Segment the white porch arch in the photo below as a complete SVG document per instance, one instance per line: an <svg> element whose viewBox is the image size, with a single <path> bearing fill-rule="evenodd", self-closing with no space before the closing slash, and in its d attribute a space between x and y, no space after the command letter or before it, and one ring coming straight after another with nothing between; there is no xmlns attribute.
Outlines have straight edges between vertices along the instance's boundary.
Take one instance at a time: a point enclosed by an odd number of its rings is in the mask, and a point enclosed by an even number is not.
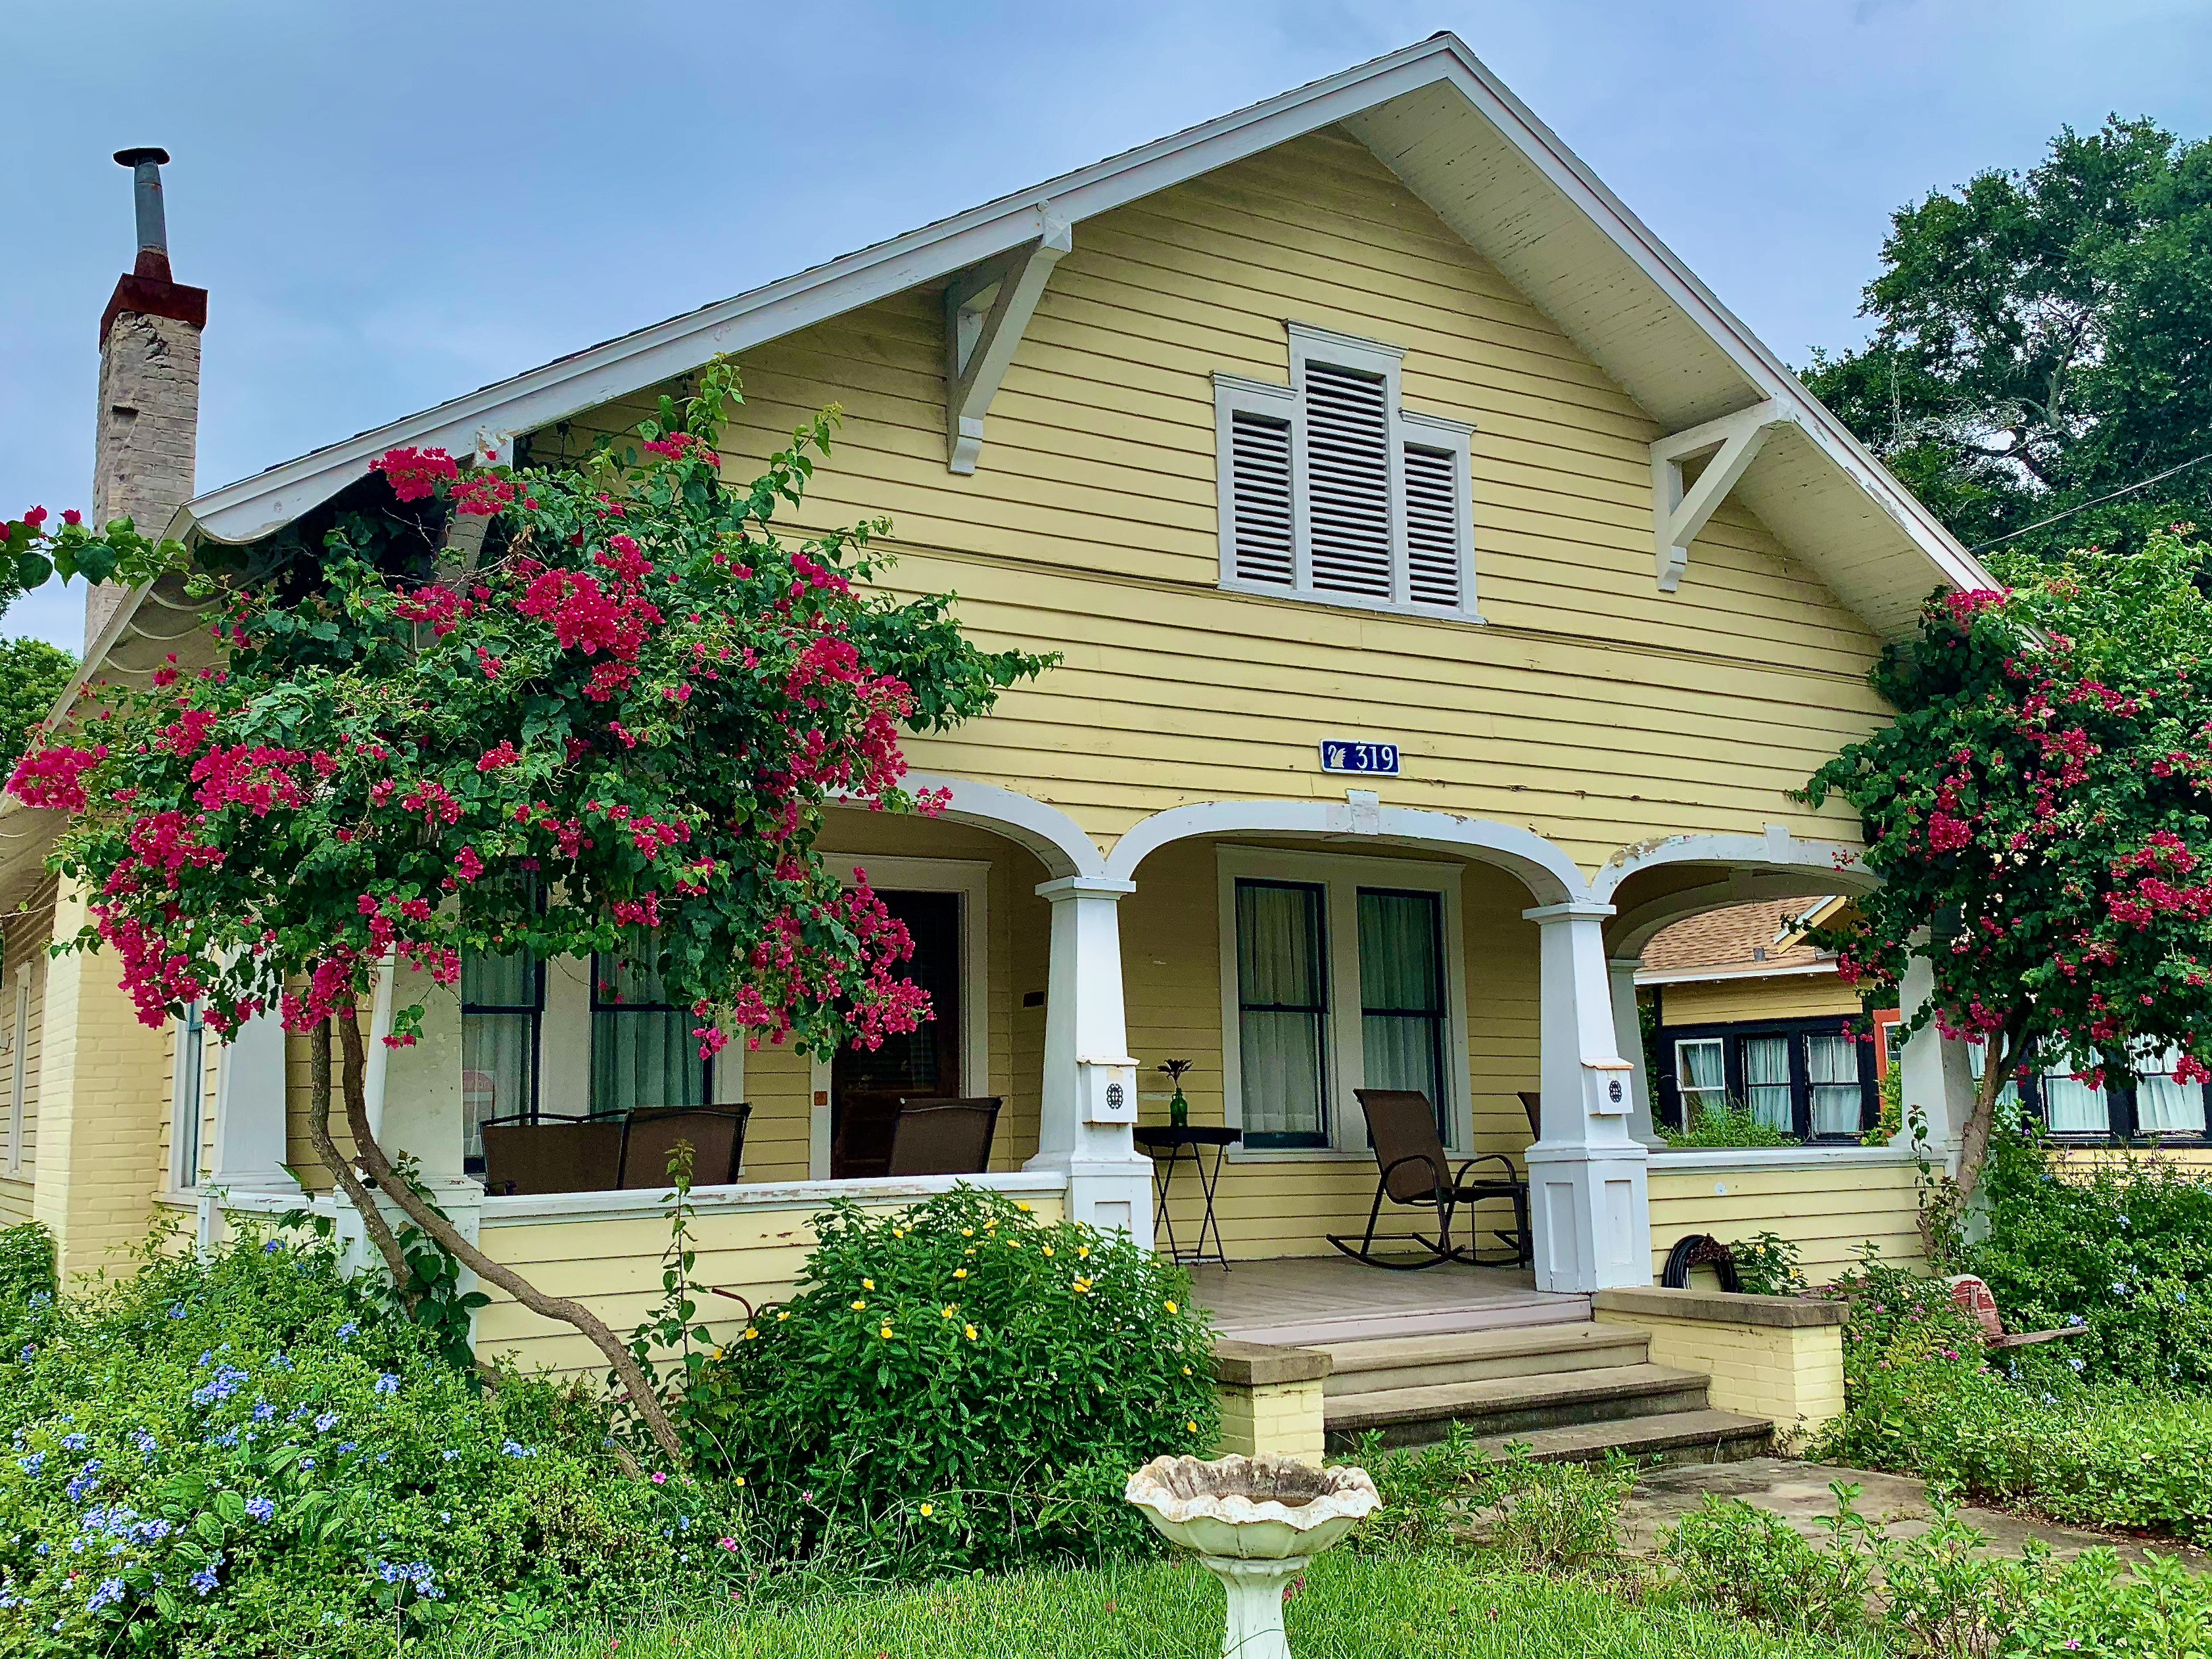
<svg viewBox="0 0 2212 1659"><path fill-rule="evenodd" d="M1382 806L1364 792L1352 791L1345 801L1258 799L1200 802L1166 810L1141 820L1121 836L1106 860L1108 874L1129 880L1145 859L1168 843L1192 837L1239 834L1310 838L1425 848L1457 854L1505 870L1522 881L1540 907L1585 902L1591 896L1581 871L1563 850L1534 832L1509 824L1422 809Z"/></svg>
<svg viewBox="0 0 2212 1659"><path fill-rule="evenodd" d="M1060 809L1030 796L997 786L958 778L910 772L902 782L910 792L945 790L951 793L941 816L945 820L986 829L1015 842L1039 858L1054 879L1073 877L1094 878L1105 874L1105 859L1087 833Z"/></svg>
<svg viewBox="0 0 2212 1659"><path fill-rule="evenodd" d="M1538 834L1517 826L1433 811L1382 805L1372 793L1354 789L1342 801L1260 799L1199 802L1143 818L1116 842L1106 862L1108 876L1133 884L1147 857L1172 842L1197 837L1260 836L1325 842L1349 850L1387 845L1442 853L1491 865L1516 877L1534 900L1523 915L1540 927L1539 1084L1543 1103L1541 1135L1528 1151L1537 1285L1549 1291L1577 1291L1650 1283L1650 1223L1644 1168L1646 1148L1627 1133L1632 1102L1613 1029L1601 927L1612 908L1596 898L1572 857Z"/></svg>

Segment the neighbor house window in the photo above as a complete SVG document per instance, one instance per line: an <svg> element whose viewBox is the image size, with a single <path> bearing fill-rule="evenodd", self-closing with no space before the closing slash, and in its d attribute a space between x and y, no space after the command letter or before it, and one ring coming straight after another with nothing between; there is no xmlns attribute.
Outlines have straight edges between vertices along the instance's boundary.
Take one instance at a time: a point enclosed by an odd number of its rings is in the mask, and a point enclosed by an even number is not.
<svg viewBox="0 0 2212 1659"><path fill-rule="evenodd" d="M544 969L527 951L499 954L466 949L462 960L463 1044L463 1093L465 1158L473 1160L482 1156L481 1126L486 1120L536 1114L538 1108L538 1057L544 998Z"/></svg>
<svg viewBox="0 0 2212 1659"><path fill-rule="evenodd" d="M691 1029L701 1023L697 1016L669 1002L655 969L613 956L593 955L592 995L592 1022L590 1109L594 1115L643 1108L702 1105L709 1099L709 1072ZM652 945L641 945L635 955L647 963L656 959Z"/></svg>
<svg viewBox="0 0 2212 1659"><path fill-rule="evenodd" d="M1728 1097L1723 1040L1718 1037L1681 1040L1675 1044L1678 1086L1683 1105L1686 1127L1705 1110L1725 1108Z"/></svg>
<svg viewBox="0 0 2212 1659"><path fill-rule="evenodd" d="M1745 1103L1757 1121L1787 1133L1795 1132L1795 1100L1790 1066L1790 1039L1785 1036L1746 1036L1741 1044L1745 1079Z"/></svg>
<svg viewBox="0 0 2212 1659"><path fill-rule="evenodd" d="M1291 383L1283 386L1222 374L1215 375L1222 578L1225 586L1350 605L1411 610L1477 620L1471 539L1470 424L1404 410L1398 396L1403 349L1289 324Z"/></svg>
<svg viewBox="0 0 2212 1659"><path fill-rule="evenodd" d="M2062 1061L2042 1071L2040 1084L2047 1128L2055 1134L2109 1135L2112 1127L2109 1100L2105 1088L2074 1076L2071 1063Z"/></svg>
<svg viewBox="0 0 2212 1659"><path fill-rule="evenodd" d="M179 1191L193 1190L198 1184L202 1160L204 1079L204 1029L200 1002L189 1002L177 1030L175 1105L173 1122L175 1186Z"/></svg>
<svg viewBox="0 0 2212 1659"><path fill-rule="evenodd" d="M2203 1083L2179 1083L2173 1073L2180 1058L2178 1050L2167 1049L2146 1055L2136 1087L2136 1127L2141 1133L2169 1133L2203 1136L2207 1129L2205 1093Z"/></svg>
<svg viewBox="0 0 2212 1659"><path fill-rule="evenodd" d="M1322 888L1304 884L1249 880L1236 883L1238 1026L1245 1145L1255 1146L1322 1146L1328 1139L1327 1057L1328 982Z"/></svg>
<svg viewBox="0 0 2212 1659"><path fill-rule="evenodd" d="M1811 1134L1815 1137L1844 1137L1858 1135L1863 1127L1863 1094L1861 1083L1859 1043L1850 1034L1814 1032L1806 1036Z"/></svg>

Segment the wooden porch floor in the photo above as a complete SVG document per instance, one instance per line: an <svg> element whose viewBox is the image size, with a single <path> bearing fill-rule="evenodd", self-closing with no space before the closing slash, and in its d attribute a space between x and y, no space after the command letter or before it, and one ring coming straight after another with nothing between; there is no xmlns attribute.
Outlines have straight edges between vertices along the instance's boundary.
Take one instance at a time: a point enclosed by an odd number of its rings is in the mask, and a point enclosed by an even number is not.
<svg viewBox="0 0 2212 1659"><path fill-rule="evenodd" d="M1192 1269L1196 1300L1212 1314L1220 1335L1286 1346L1583 1322L1591 1310L1588 1297L1540 1292L1529 1271L1447 1264L1413 1273L1374 1268L1340 1257L1284 1259L1200 1265Z"/></svg>

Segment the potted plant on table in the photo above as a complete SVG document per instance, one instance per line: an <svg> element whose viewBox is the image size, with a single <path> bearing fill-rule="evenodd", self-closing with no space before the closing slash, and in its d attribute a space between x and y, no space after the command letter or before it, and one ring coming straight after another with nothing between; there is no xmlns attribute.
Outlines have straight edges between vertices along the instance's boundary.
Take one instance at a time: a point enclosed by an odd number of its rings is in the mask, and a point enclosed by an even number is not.
<svg viewBox="0 0 2212 1659"><path fill-rule="evenodd" d="M1169 1104L1170 1122L1172 1127L1181 1128L1188 1126L1189 1109L1182 1085L1182 1078L1193 1066L1194 1061L1182 1059L1170 1059L1163 1062L1157 1069L1170 1077L1173 1086L1173 1093Z"/></svg>

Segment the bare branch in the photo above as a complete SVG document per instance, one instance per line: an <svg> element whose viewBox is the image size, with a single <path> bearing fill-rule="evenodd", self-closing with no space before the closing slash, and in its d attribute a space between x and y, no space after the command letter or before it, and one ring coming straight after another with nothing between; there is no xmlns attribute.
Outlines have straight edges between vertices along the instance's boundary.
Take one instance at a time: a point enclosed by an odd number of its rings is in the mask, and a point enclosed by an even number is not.
<svg viewBox="0 0 2212 1659"><path fill-rule="evenodd" d="M411 1293L413 1275L394 1233L349 1160L340 1153L330 1133L331 1021L326 1017L311 1030L311 1108L308 1122L309 1139L318 1156L361 1217L364 1231L382 1255L398 1295L411 1314L416 1299ZM344 1016L349 1029L355 1024L351 1012Z"/></svg>

